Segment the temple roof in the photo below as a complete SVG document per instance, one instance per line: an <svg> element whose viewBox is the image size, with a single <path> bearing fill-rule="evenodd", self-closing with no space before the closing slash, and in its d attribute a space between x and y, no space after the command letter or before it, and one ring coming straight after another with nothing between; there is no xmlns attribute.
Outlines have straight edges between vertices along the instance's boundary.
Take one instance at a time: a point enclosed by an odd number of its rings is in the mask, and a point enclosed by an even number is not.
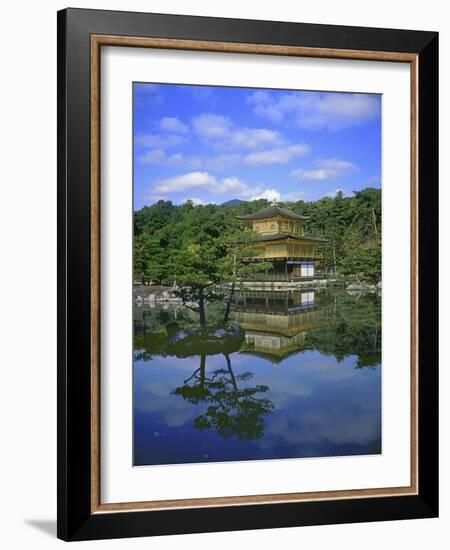
<svg viewBox="0 0 450 550"><path fill-rule="evenodd" d="M244 220L254 220L274 217L279 216L295 220L306 220L310 219L310 216L303 216L295 213L289 210L284 209L277 206L271 206L269 207L254 213L238 217L239 219Z"/></svg>
<svg viewBox="0 0 450 550"><path fill-rule="evenodd" d="M325 243L329 240L325 239L297 235L284 233L278 233L274 234L260 235L258 237L258 241L265 241L263 242L269 241L286 239L287 238L302 241L314 242L321 243Z"/></svg>
<svg viewBox="0 0 450 550"><path fill-rule="evenodd" d="M240 351L240 354L250 355L257 356L270 362L276 364L280 363L289 357L293 356L304 351L311 349L311 346L304 345L306 346L302 347L285 350L275 351L277 350L269 350L263 351L259 349L245 349L245 348Z"/></svg>

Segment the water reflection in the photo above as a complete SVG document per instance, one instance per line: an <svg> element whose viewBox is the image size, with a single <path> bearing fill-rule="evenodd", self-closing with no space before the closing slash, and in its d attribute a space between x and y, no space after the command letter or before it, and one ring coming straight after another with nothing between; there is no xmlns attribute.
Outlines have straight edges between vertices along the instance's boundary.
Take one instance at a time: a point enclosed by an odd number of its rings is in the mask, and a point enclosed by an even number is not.
<svg viewBox="0 0 450 550"><path fill-rule="evenodd" d="M135 348L134 384L134 464L157 464L363 454L381 452L381 355L380 300L375 296L352 297L342 292L308 292L275 293L245 292L237 293L230 322L225 328L219 324L223 310L217 304L208 308L209 330L200 330L195 313L178 305L135 308L134 332Z"/></svg>
<svg viewBox="0 0 450 550"><path fill-rule="evenodd" d="M273 410L274 404L268 399L260 396L269 390L269 386L259 384L252 387L248 384L241 387L241 383L250 382L254 375L249 371L238 374L233 373L230 354L223 354L226 361L226 369L216 369L206 374L206 354L200 354L200 365L189 378L185 380L183 386L176 388L174 393L181 396L187 401L194 404L203 403L207 405L206 411L195 419L193 426L199 430L214 428L222 437L237 436L239 440L250 440L260 438L264 431L264 415Z"/></svg>
<svg viewBox="0 0 450 550"><path fill-rule="evenodd" d="M293 292L269 292L245 291L237 294L235 309L231 317L241 326L245 333L245 344L240 351L256 354L268 359L278 364L285 358L294 353L311 348L307 335L309 330L320 327L323 323L326 315L330 321L331 310L320 303L320 298L315 291Z"/></svg>

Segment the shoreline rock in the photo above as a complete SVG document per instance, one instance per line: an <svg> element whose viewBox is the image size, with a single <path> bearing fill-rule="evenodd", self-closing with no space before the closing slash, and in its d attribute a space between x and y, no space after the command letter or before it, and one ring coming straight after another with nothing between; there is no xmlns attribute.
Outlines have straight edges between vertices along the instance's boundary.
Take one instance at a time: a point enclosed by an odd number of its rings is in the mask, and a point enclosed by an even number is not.
<svg viewBox="0 0 450 550"><path fill-rule="evenodd" d="M381 290L381 286L379 287L378 285L363 283L364 282L360 283L352 283L348 284L345 288L347 292L376 292Z"/></svg>
<svg viewBox="0 0 450 550"><path fill-rule="evenodd" d="M181 304L182 302L181 298L175 295L175 289L171 287L154 287L141 285L133 288L133 301L138 305L148 304L152 305L158 303L166 303Z"/></svg>

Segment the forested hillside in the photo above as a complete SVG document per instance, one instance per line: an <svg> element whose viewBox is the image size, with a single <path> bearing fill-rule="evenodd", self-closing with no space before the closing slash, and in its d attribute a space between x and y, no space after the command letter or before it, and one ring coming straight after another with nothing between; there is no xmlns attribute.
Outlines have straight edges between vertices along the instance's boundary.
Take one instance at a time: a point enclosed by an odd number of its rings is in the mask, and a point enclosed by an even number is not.
<svg viewBox="0 0 450 550"><path fill-rule="evenodd" d="M134 213L134 271L136 280L164 284L199 282L200 287L229 280L236 276L236 269L245 270L245 261L239 262L245 256L243 248L232 243L245 243L246 238L237 216L254 212L269 206L268 200L259 200L221 205L195 205L190 201L177 206L168 201L161 201L151 206L147 206ZM374 188L367 188L348 198L339 193L333 198L325 197L313 202L300 201L293 203L278 203L279 206L310 217L305 227L305 235L326 238L329 242L322 247L323 260L319 268L329 275L375 283L381 279L381 191Z"/></svg>

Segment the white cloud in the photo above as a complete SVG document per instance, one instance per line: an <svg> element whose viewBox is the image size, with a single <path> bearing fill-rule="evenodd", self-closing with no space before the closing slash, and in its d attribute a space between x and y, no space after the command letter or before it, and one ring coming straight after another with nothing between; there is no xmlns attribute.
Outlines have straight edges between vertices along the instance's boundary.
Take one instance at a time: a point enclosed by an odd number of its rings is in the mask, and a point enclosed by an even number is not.
<svg viewBox="0 0 450 550"><path fill-rule="evenodd" d="M376 117L379 112L379 101L377 97L372 95L356 94L327 94L313 104L313 113L303 121L303 126L316 128L327 127L331 129L338 129L341 127L349 126L370 120ZM299 122L301 126L301 118Z"/></svg>
<svg viewBox="0 0 450 550"><path fill-rule="evenodd" d="M149 148L160 148L164 149L176 146L187 142L187 140L184 136L176 135L171 134L162 136L159 134L138 134L135 138L135 146L142 148L146 147Z"/></svg>
<svg viewBox="0 0 450 550"><path fill-rule="evenodd" d="M330 159L326 159L318 160L318 164L326 169L332 170L343 173L353 172L353 171L357 170L357 166L353 163L349 161L342 160L334 158Z"/></svg>
<svg viewBox="0 0 450 550"><path fill-rule="evenodd" d="M193 169L197 169L202 167L202 161L199 157L195 156L186 156L181 153L175 153L177 154L170 155L167 159L167 165L177 167L189 168Z"/></svg>
<svg viewBox="0 0 450 550"><path fill-rule="evenodd" d="M369 185L380 184L381 182L381 177L379 176L373 176L369 178L368 183Z"/></svg>
<svg viewBox="0 0 450 550"><path fill-rule="evenodd" d="M190 197L181 202L191 201L194 205L205 205L209 203L199 198L191 197Z"/></svg>
<svg viewBox="0 0 450 550"><path fill-rule="evenodd" d="M247 97L247 103L253 106L253 111L256 115L269 120L275 123L281 122L284 117L284 110L280 106L278 102L272 100L270 95L268 92L259 90L259 91L254 92Z"/></svg>
<svg viewBox="0 0 450 550"><path fill-rule="evenodd" d="M224 154L218 155L209 159L205 160L205 164L208 169L214 171L222 171L228 169L242 161L241 155L234 153L232 154Z"/></svg>
<svg viewBox="0 0 450 550"><path fill-rule="evenodd" d="M202 160L196 156L186 156L181 153L176 153L168 156L163 149L153 149L139 156L138 157L138 161L142 164L160 165L192 169L197 169L202 167Z"/></svg>
<svg viewBox="0 0 450 550"><path fill-rule="evenodd" d="M258 128L236 127L228 117L214 114L202 114L192 119L192 124L194 131L198 136L209 144L222 149L246 149L253 150L265 147L282 145L285 141L283 137L278 131L262 128Z"/></svg>
<svg viewBox="0 0 450 550"><path fill-rule="evenodd" d="M196 171L158 181L150 191L150 197L165 197L168 195L181 193L195 189L207 195L227 195L231 197L252 200L259 198L265 198L269 200L284 200L279 192L273 189L267 189L261 185L252 186L234 176L233 177L219 178L207 172ZM202 201L205 199L198 199Z"/></svg>
<svg viewBox="0 0 450 550"><path fill-rule="evenodd" d="M310 150L309 146L305 144L296 144L271 149L267 149L260 151L255 151L244 156L237 153L223 154L211 158L204 161L205 167L212 171L221 171L226 170L242 162L248 165L252 166L270 164L288 164L293 158L307 154Z"/></svg>
<svg viewBox="0 0 450 550"><path fill-rule="evenodd" d="M296 144L289 146L258 151L253 152L243 156L237 153L221 154L214 157L203 159L197 156L191 156L180 153L176 153L169 155L161 148L152 149L143 153L137 157L138 161L143 164L161 165L192 169L199 169L203 167L207 170L214 172L218 172L227 170L243 162L248 165L252 166L274 164L286 164L296 157L302 156L308 153L310 149L306 144Z"/></svg>
<svg viewBox="0 0 450 550"><path fill-rule="evenodd" d="M203 114L194 118L192 122L194 130L200 137L208 139L220 139L228 136L232 126L232 122L229 118L213 114Z"/></svg>
<svg viewBox="0 0 450 550"><path fill-rule="evenodd" d="M191 172L186 174L181 175L159 181L153 188L152 192L157 194L164 193L176 193L185 191L191 189L213 188L217 186L217 181L215 177L206 172Z"/></svg>
<svg viewBox="0 0 450 550"><path fill-rule="evenodd" d="M232 147L251 149L256 149L267 146L276 145L281 145L284 141L284 140L279 132L267 129L260 129L242 128L237 130L232 131L230 137L230 143Z"/></svg>
<svg viewBox="0 0 450 550"><path fill-rule="evenodd" d="M271 164L288 164L295 156L302 156L308 153L310 149L306 144L297 144L281 148L276 148L252 153L247 155L244 160L248 165Z"/></svg>
<svg viewBox="0 0 450 550"><path fill-rule="evenodd" d="M143 164L161 164L165 160L166 156L164 149L154 149L150 150L143 154L138 156L138 161Z"/></svg>
<svg viewBox="0 0 450 550"><path fill-rule="evenodd" d="M344 189L340 188L338 188L333 191L331 191L327 193L326 194L327 197L333 198L335 197L340 193L345 197L350 197L354 196L354 193L347 193Z"/></svg>
<svg viewBox="0 0 450 550"><path fill-rule="evenodd" d="M152 194L159 194L163 193L168 194L182 192L191 189L198 189L210 194L230 194L237 197L248 197L253 194L260 192L260 187L252 187L236 177L228 177L219 179L207 172L191 172L185 174L162 180L156 183L152 190Z"/></svg>
<svg viewBox="0 0 450 550"><path fill-rule="evenodd" d="M277 191L274 189L265 189L265 190L250 198L249 200L267 199L268 201L273 202L279 202L281 199L281 194Z"/></svg>
<svg viewBox="0 0 450 550"><path fill-rule="evenodd" d="M303 180L326 180L330 178L329 172L323 169L310 170L298 169L294 169L290 175Z"/></svg>
<svg viewBox="0 0 450 550"><path fill-rule="evenodd" d="M222 179L218 185L218 192L225 194L233 194L241 196L244 196L251 192L249 186L238 178L236 177L228 177Z"/></svg>
<svg viewBox="0 0 450 550"><path fill-rule="evenodd" d="M214 100L214 96L213 89L212 89L208 87L197 86L193 86L191 87L187 87L188 91L189 89L193 95L195 99L200 100L204 100L208 99L209 101ZM215 101L212 102L215 103Z"/></svg>
<svg viewBox="0 0 450 550"><path fill-rule="evenodd" d="M302 191L290 192L282 194L275 189L264 189L260 188L253 196L248 197L248 200L252 200L265 199L271 202L296 202L305 198L306 194L306 191Z"/></svg>
<svg viewBox="0 0 450 550"><path fill-rule="evenodd" d="M242 162L243 158L239 153L222 154L208 158L203 158L193 155L187 155L180 153L167 154L165 150L161 147L157 147L146 151L137 156L137 161L143 164L160 165L170 166L182 168L198 169L203 167L207 170L218 172L227 170Z"/></svg>
<svg viewBox="0 0 450 550"><path fill-rule="evenodd" d="M354 173L359 171L358 166L351 162L337 159L323 159L315 161L317 168L308 170L300 168L293 170L290 175L301 180L307 180L324 181L337 178Z"/></svg>
<svg viewBox="0 0 450 550"><path fill-rule="evenodd" d="M177 134L184 134L188 133L188 126L175 117L163 117L160 122L160 126L162 130L176 133Z"/></svg>
<svg viewBox="0 0 450 550"><path fill-rule="evenodd" d="M248 97L247 95L246 102L249 104L254 104L256 105L261 104L265 104L271 101L271 98L270 93L264 90L258 90L254 92L252 92Z"/></svg>
<svg viewBox="0 0 450 550"><path fill-rule="evenodd" d="M336 93L291 92L273 97L266 92L257 91L248 96L247 101L252 107L255 115L278 123L283 120L287 120L302 128L316 130L328 129L335 130L364 123L377 117L380 113L380 102L378 96L369 94Z"/></svg>

